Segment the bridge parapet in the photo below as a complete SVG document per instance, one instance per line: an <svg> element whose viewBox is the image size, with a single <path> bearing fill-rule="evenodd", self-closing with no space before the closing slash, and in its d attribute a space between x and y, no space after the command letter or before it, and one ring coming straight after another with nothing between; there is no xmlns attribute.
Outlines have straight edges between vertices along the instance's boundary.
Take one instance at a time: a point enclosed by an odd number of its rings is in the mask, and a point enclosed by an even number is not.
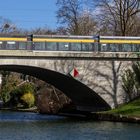
<svg viewBox="0 0 140 140"><path fill-rule="evenodd" d="M46 57L51 58L49 57L54 58L52 57L56 58L60 59L60 58L62 59L73 58L81 60L84 59L88 60L92 59L95 60L93 59L97 60L95 59L103 60L108 59L112 60L117 59L115 60L120 59L124 59L128 60L130 59L134 60L136 59L140 59L140 53L128 52L78 52L68 51L70 52L66 51L40 51L24 50L1 50L0 53L0 57L31 57L41 57L48 58Z"/></svg>

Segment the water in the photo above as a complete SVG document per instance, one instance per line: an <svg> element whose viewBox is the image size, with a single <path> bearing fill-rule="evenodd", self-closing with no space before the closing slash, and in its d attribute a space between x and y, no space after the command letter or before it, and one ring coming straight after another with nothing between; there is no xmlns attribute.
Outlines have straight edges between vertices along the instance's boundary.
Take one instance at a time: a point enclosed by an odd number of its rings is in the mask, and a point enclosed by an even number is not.
<svg viewBox="0 0 140 140"><path fill-rule="evenodd" d="M72 119L65 117L59 116L55 116L41 115L33 113L15 112L1 112L0 110L0 140L12 140L10 139L17 140L139 140L140 138L140 125L138 124L124 123L102 122L89 121L87 120Z"/></svg>

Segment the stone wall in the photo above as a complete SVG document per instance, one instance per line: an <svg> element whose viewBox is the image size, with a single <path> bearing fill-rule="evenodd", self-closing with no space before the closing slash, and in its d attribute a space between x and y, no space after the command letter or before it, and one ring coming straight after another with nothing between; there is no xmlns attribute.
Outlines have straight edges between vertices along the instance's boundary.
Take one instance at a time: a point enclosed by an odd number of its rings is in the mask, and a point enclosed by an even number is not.
<svg viewBox="0 0 140 140"><path fill-rule="evenodd" d="M67 74L72 68L73 67L74 67L78 70L79 74L79 76L75 78L86 85L97 93L113 108L127 101L128 101L128 99L127 95L124 91L122 87L122 82L121 77L126 69L131 68L131 66L133 62L131 61L109 61L91 60L93 61L85 60L72 60L74 61L68 60L56 60L54 64L51 65L54 66L53 70Z"/></svg>

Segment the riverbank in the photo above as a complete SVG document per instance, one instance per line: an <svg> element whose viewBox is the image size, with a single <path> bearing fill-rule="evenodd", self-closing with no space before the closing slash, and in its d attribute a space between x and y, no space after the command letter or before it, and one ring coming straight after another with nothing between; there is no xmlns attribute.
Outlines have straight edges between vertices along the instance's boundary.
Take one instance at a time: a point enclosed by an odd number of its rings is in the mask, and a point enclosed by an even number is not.
<svg viewBox="0 0 140 140"><path fill-rule="evenodd" d="M93 113L89 116L88 117L88 118L93 120L100 121L104 121L119 122L123 122L136 123L140 123L140 117L129 116L125 115L117 114L101 113Z"/></svg>
<svg viewBox="0 0 140 140"><path fill-rule="evenodd" d="M97 113L92 113L89 117L93 119L93 120L106 121L122 122L138 123L140 123L140 98L138 98L130 102L120 106L118 108L110 110L110 111L101 112Z"/></svg>
<svg viewBox="0 0 140 140"><path fill-rule="evenodd" d="M27 109L13 108L6 108L2 107L4 108L0 108L0 110L5 111L10 111L23 112L29 112L38 113L38 111L36 107L29 108Z"/></svg>

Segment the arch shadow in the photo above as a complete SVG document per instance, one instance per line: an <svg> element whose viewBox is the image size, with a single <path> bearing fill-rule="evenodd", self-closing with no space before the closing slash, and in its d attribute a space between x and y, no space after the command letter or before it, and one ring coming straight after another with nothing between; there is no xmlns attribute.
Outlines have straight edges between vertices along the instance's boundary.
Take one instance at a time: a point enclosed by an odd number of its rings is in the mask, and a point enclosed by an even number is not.
<svg viewBox="0 0 140 140"><path fill-rule="evenodd" d="M58 72L42 68L32 66L18 65L0 65L0 70L17 72L32 76L42 80L54 86L60 90L66 95L75 103L77 110L83 111L87 111L94 112L108 110L110 109L110 106L96 93L88 87L82 83L69 76L62 74Z"/></svg>

